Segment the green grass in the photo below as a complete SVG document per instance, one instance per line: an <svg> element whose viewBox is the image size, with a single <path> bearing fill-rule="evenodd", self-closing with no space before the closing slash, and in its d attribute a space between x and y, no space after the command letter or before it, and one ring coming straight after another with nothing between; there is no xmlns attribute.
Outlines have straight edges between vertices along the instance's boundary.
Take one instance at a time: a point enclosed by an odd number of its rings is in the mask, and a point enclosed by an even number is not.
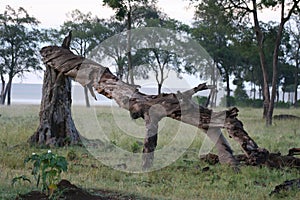
<svg viewBox="0 0 300 200"><path fill-rule="evenodd" d="M279 184L288 179L299 178L299 169L286 169L278 170L261 167L241 166L241 172L237 174L228 166L220 165L211 166L198 159L198 153L205 135L195 128L187 125L181 127L180 123L169 119L164 119L160 124L160 129L158 143L158 149L162 149L166 145L172 143L175 136L179 134L190 135L197 133L191 146L179 159L168 166L154 172L136 174L118 171L104 165L96 159L83 147L52 148L52 152L65 156L70 152L75 152L77 159L69 162L69 170L62 177L83 188L92 189L104 189L139 195L140 196L162 199L255 199L300 199L300 192L294 191L275 196L269 197L269 193ZM30 165L23 163L25 158L33 153L44 152L48 149L37 149L28 145L27 140L34 132L38 125L38 118L39 106L19 106L0 107L0 165L0 199L14 199L18 193L26 193L35 188L33 183L21 182L12 187L10 182L15 176L24 175L31 177ZM143 141L143 120L131 120L128 113L116 108L112 110L110 107L102 107L87 109L78 107L73 110L75 123L82 134L94 139L98 137L97 132L106 132L107 139L114 142L118 146L129 151L142 149L137 145ZM257 142L259 146L264 147L273 152L281 151L285 155L290 147L300 147L300 121L275 121L274 126L266 128L265 123L261 118L262 111L258 109L241 108L239 117L243 122L245 128L251 137ZM300 116L300 110L295 109L275 110L275 114L286 113ZM241 153L239 145L231 139L229 140L236 153ZM128 131L134 125L134 131L130 132L131 136L128 135ZM209 167L208 171L202 172L203 167Z"/></svg>

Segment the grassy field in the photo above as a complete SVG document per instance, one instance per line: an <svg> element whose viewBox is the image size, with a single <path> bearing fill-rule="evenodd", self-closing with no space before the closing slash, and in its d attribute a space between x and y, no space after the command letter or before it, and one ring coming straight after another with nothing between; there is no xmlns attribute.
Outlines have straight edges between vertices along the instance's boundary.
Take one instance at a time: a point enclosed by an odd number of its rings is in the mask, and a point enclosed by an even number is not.
<svg viewBox="0 0 300 200"><path fill-rule="evenodd" d="M286 180L300 177L299 169L283 169L279 170L262 167L256 167L242 166L240 173L236 174L230 167L222 165L210 165L198 159L198 153L204 139L204 134L193 127L167 119L161 122L158 145L159 149L170 143L175 135L182 132L187 135L197 133L192 143L186 152L170 165L159 170L146 173L128 173L116 170L106 166L93 157L87 149L82 147L51 148L53 152L67 157L70 152L75 153L77 158L69 163L69 169L62 177L83 188L92 189L103 189L133 194L143 197L159 199L249 199L300 199L300 192L294 191L270 197L269 193L279 184ZM37 149L28 145L27 140L38 127L38 118L39 106L19 106L0 107L0 165L0 199L14 199L18 193L26 193L35 188L34 184L23 182L18 183L12 188L11 181L15 176L24 175L31 177L30 165L23 163L24 159L34 153L46 152L48 149ZM129 151L141 151L141 145L143 133L143 122L139 120L130 120L128 113L107 107L99 107L95 109L88 110L81 108L74 108L73 114L77 126L83 135L92 137L97 130L107 133L108 139L118 146ZM257 109L244 108L240 110L239 117L243 122L246 130L259 146L264 147L273 152L280 152L286 155L289 148L300 147L300 121L275 121L272 127L266 128L261 116L262 111ZM291 109L287 110L275 110L275 114L292 114L300 116L300 109ZM237 143L229 139L236 153L241 152ZM130 137L126 134L132 125L136 127ZM202 171L206 167L210 168L206 171Z"/></svg>

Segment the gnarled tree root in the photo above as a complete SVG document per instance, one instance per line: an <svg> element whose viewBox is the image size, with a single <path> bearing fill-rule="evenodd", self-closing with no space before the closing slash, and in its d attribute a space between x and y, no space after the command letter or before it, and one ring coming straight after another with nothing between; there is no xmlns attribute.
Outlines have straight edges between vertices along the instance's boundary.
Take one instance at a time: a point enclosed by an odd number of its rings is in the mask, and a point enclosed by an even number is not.
<svg viewBox="0 0 300 200"><path fill-rule="evenodd" d="M299 168L300 170L300 158L295 157L291 155L281 155L281 153L267 153L267 155L264 151L262 154L257 153L259 154L252 155L248 157L244 154L236 155L234 156L235 158L240 164L254 166L267 166L267 167L280 169L287 168ZM207 155L203 155L200 159L205 161L211 164L216 164L220 161L218 155L212 154L208 154Z"/></svg>
<svg viewBox="0 0 300 200"><path fill-rule="evenodd" d="M298 179L294 179L285 181L281 184L277 185L275 188L269 195L272 196L272 195L280 193L282 191L286 191L294 189L296 189L300 190L300 178Z"/></svg>

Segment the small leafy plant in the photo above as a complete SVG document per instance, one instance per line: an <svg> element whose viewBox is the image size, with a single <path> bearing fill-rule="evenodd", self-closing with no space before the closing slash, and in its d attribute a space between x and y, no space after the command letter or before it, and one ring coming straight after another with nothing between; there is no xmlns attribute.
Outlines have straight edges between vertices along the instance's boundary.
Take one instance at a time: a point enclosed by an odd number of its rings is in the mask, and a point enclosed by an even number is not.
<svg viewBox="0 0 300 200"><path fill-rule="evenodd" d="M24 161L26 163L31 162L33 163L32 174L33 175L34 175L36 181L37 181L36 185L38 188L41 181L42 183L42 187L41 185L42 191L48 190L46 191L48 191L50 195L52 195L54 190L57 188L57 184L61 179L61 173L67 171L68 164L65 157L56 155L51 152L49 149L47 153L37 154L33 153L31 156L27 157Z"/></svg>
<svg viewBox="0 0 300 200"><path fill-rule="evenodd" d="M132 143L131 146L131 151L134 153L138 153L141 149L141 145L136 141Z"/></svg>

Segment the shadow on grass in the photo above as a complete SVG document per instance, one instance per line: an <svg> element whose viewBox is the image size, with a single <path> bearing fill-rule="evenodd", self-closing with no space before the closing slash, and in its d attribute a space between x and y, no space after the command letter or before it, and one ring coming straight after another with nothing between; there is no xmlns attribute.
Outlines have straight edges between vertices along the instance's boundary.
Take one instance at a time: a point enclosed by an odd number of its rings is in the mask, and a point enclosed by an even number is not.
<svg viewBox="0 0 300 200"><path fill-rule="evenodd" d="M143 197L135 194L125 194L125 193L108 190L100 189L96 189L90 190L88 191L80 188L66 180L63 180L59 182L57 190L50 196L43 193L39 191L32 191L28 193L24 194L21 194L16 197L16 200L46 200L51 199L80 200L129 200L127 199L136 200L156 200L152 198Z"/></svg>

